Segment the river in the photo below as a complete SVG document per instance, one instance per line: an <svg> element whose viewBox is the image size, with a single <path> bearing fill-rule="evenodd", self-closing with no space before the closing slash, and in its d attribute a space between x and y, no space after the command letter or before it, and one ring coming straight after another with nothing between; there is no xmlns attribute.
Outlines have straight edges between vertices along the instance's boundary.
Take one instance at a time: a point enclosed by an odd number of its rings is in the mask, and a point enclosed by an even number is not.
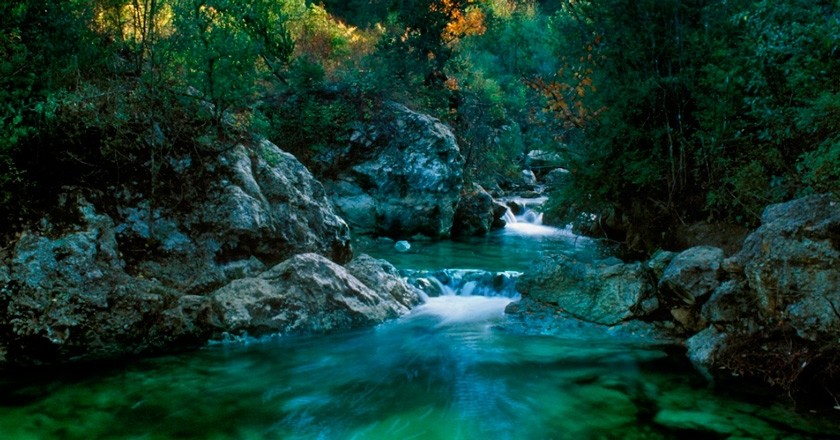
<svg viewBox="0 0 840 440"><path fill-rule="evenodd" d="M604 247L567 231L524 222L482 238L461 242L414 243L409 252L399 253L386 241L368 242L363 250L388 259L404 271L447 271L447 294L432 298L405 317L371 329L327 336L287 336L219 342L193 352L90 367L84 366L18 374L0 379L0 439L541 439L826 438L840 436L840 427L832 414L814 414L787 401L737 395L713 389L691 368L680 348L644 343L589 329L537 334L515 331L506 325L505 306L518 297L510 287L487 290L455 279L482 271L501 272L513 278L543 252L568 252L585 259L604 257Z"/></svg>

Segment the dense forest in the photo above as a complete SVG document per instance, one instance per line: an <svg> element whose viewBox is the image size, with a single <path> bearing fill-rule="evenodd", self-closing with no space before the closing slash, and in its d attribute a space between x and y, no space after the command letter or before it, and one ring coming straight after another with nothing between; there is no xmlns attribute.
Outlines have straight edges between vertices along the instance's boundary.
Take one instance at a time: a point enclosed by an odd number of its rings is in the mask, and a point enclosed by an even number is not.
<svg viewBox="0 0 840 440"><path fill-rule="evenodd" d="M649 231L643 237L699 220L755 226L765 205L816 192L840 192L840 2L829 0L633 0L554 1L510 0L390 0L306 2L302 0L24 0L0 4L0 202L0 219L10 234L49 207L58 186L73 185L102 189L127 182L164 204L177 189L172 170L185 161L200 161L228 146L262 135L298 157L317 175L329 175L355 123L374 117L384 101L396 101L438 117L453 127L466 161L467 179L490 187L517 174L530 151L550 152L572 177L552 197L556 218L567 221L586 211ZM659 244L642 240L637 246L651 249Z"/></svg>

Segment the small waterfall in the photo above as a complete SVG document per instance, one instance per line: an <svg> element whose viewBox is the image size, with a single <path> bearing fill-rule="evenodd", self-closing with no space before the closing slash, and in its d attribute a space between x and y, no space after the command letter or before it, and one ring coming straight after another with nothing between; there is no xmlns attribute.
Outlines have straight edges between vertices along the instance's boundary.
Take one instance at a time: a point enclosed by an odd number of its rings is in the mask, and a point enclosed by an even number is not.
<svg viewBox="0 0 840 440"><path fill-rule="evenodd" d="M406 276L411 284L423 291L429 297L454 296L474 296L489 297L518 298L519 295L515 288L516 280L522 273L512 271L502 272L494 272L479 270L455 269L445 269L434 271L403 271L404 276Z"/></svg>
<svg viewBox="0 0 840 440"><path fill-rule="evenodd" d="M502 218L505 222L505 224L508 224L517 223L517 219L510 207L508 207L505 212Z"/></svg>
<svg viewBox="0 0 840 440"><path fill-rule="evenodd" d="M495 272L479 270L451 269L433 271L403 271L403 275L407 277L410 283L424 291L427 296L424 303L416 308L408 318L431 318L436 320L436 327L467 323L477 323L483 325L503 319L505 307L511 302L518 299L519 295L515 288L516 279L522 274L518 272Z"/></svg>
<svg viewBox="0 0 840 440"><path fill-rule="evenodd" d="M503 216L505 223L504 234L508 235L538 237L545 237L563 235L564 231L554 227L543 225L543 213L530 207L540 207L547 199L541 198L539 199L514 199L509 201L510 205ZM511 207L515 207L520 211L520 215L516 215Z"/></svg>

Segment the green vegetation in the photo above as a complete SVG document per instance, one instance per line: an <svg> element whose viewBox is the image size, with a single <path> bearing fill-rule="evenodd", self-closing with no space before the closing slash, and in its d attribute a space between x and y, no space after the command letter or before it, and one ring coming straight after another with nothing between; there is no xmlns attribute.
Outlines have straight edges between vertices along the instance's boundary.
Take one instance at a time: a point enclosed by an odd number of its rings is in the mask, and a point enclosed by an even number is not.
<svg viewBox="0 0 840 440"><path fill-rule="evenodd" d="M555 200L560 205L574 204L589 212L611 212L629 219L630 224L653 224L660 232L677 223L703 219L729 221L754 227L765 205L813 192L840 192L838 140L840 125L840 3L833 1L651 1L610 0L594 2L565 2L558 16L569 40L569 70L583 76L560 76L539 88L551 98L550 109L566 124L564 153L575 182Z"/></svg>
<svg viewBox="0 0 840 440"><path fill-rule="evenodd" d="M301 0L25 0L0 4L0 221L17 227L49 205L54 188L70 184L102 190L132 182L142 193L165 200L182 158L196 162L252 135L264 135L300 158L318 175L331 172L356 125L374 117L383 101L394 100L439 117L454 127L467 163L467 178L491 186L517 175L528 150L556 151L572 174L569 184L553 196L559 212L570 219L581 212L608 213L623 229L636 227L639 248L651 248L672 225L705 220L755 225L764 205L812 192L840 192L840 4L835 1L682 1L384 0L312 3Z"/></svg>

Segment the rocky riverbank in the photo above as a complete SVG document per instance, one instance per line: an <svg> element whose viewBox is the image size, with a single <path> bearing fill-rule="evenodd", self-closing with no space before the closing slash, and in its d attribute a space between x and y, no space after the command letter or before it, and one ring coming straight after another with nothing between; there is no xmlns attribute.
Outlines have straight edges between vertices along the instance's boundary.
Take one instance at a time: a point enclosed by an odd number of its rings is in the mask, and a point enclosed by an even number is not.
<svg viewBox="0 0 840 440"><path fill-rule="evenodd" d="M53 213L20 235L4 253L0 267L0 365L48 364L136 355L193 347L229 335L324 332L372 325L405 313L419 300L418 291L405 283L388 263L359 256L353 261L348 225L333 211L323 187L300 162L268 141L231 147L209 163L184 167L203 166L204 181L185 181L183 191L198 195L173 209L151 208L150 198L124 188L112 188L112 195L80 188L65 188Z"/></svg>
<svg viewBox="0 0 840 440"><path fill-rule="evenodd" d="M788 393L816 395L830 403L840 392L840 372L837 367L840 356L840 267L840 203L830 195L818 195L768 207L763 214L761 227L750 234L736 254L726 259L723 249L706 246L694 247L679 253L660 252L644 263L625 263L615 258L586 264L562 255L547 258L520 279L518 286L524 300L507 308L513 316L554 314L560 319L572 318L589 323L624 328L656 337L664 335L684 341L692 363L709 379L728 382L734 378L760 380Z"/></svg>

